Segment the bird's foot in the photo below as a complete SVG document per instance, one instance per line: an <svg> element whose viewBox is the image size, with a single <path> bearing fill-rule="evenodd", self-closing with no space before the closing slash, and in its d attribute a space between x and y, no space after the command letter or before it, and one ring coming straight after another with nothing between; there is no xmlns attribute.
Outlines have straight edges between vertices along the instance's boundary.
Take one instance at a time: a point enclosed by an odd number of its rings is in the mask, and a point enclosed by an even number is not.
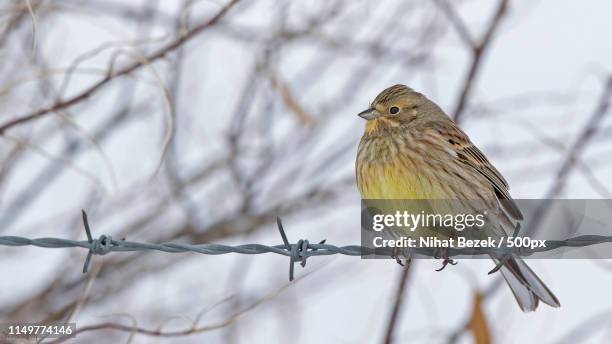
<svg viewBox="0 0 612 344"><path fill-rule="evenodd" d="M391 258L395 259L396 263L403 267L410 264L411 262L411 258L410 256L406 257L404 262L402 262L401 257L400 259L399 249L398 247L394 247L392 251L392 253Z"/></svg>
<svg viewBox="0 0 612 344"><path fill-rule="evenodd" d="M395 259L396 263L397 263L402 266L404 266L404 265L399 256L399 249L398 247L394 247L392 251L392 253L391 258Z"/></svg>
<svg viewBox="0 0 612 344"><path fill-rule="evenodd" d="M435 250L434 253L434 258L437 259L443 259L441 268L434 270L437 271L441 271L445 269L445 268L448 264L453 265L457 265L457 262L456 262L452 259L448 257L448 248L440 248L439 250Z"/></svg>
<svg viewBox="0 0 612 344"><path fill-rule="evenodd" d="M444 270L445 268L448 264L453 265L457 265L457 261L456 263L454 260L447 257L448 258L444 258L444 260L442 262L442 266L438 269L434 270L437 271L439 271L437 272Z"/></svg>

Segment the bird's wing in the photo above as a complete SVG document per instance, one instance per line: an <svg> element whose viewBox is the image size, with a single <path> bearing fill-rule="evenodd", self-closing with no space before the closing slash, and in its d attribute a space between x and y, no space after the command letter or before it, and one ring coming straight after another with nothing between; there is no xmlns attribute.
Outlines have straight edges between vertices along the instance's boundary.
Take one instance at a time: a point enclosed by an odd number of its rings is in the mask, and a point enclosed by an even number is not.
<svg viewBox="0 0 612 344"><path fill-rule="evenodd" d="M520 221L524 217L509 193L509 187L507 182L498 170L494 167L480 150L471 142L466 134L453 123L444 121L446 122L438 123L436 125L437 132L444 137L452 147L452 149L456 154L458 160L472 168L485 177L490 182L501 205L506 212L513 218Z"/></svg>

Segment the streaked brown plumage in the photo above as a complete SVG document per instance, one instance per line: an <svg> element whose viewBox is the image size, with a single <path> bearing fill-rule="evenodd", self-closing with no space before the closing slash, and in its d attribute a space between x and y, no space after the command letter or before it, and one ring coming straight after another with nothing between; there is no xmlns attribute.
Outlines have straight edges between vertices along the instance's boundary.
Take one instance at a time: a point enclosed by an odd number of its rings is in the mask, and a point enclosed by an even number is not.
<svg viewBox="0 0 612 344"><path fill-rule="evenodd" d="M509 228L523 216L508 192L508 184L501 174L458 126L434 103L421 94L404 85L394 85L384 90L375 98L370 107L358 115L368 120L365 132L359 145L356 163L356 174L358 187L363 199L411 199L434 200L478 200L485 202L487 210L496 215L498 220ZM558 308L559 303L555 296L522 260L515 258L509 260L501 269L522 310L534 311L539 300ZM488 234L499 237L508 235L508 229L488 228Z"/></svg>

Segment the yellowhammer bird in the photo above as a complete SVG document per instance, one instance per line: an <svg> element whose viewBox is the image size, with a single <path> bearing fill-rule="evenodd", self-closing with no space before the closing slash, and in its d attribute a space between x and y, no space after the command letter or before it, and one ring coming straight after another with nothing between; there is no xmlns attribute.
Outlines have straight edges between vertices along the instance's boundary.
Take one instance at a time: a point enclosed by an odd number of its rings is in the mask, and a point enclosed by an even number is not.
<svg viewBox="0 0 612 344"><path fill-rule="evenodd" d="M489 213L498 214L511 221L522 221L522 214L508 192L508 184L500 173L457 125L434 103L421 94L404 85L394 85L382 91L371 104L370 108L358 114L367 121L365 132L360 142L356 162L356 174L358 187L363 199L470 200L485 200ZM506 260L500 270L523 311L532 311L536 309L540 300L553 307L560 307L559 301L534 272L520 258L514 257ZM501 257L493 257L497 262Z"/></svg>

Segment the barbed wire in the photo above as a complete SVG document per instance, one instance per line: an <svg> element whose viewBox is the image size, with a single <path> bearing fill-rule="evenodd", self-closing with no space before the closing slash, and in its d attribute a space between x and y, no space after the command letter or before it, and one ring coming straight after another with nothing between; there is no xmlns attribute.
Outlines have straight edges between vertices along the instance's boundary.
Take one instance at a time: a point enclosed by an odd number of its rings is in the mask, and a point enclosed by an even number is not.
<svg viewBox="0 0 612 344"><path fill-rule="evenodd" d="M209 255L219 255L233 253L254 255L258 254L273 253L289 257L289 281L294 280L294 265L298 262L304 268L308 257L333 255L338 254L350 256L359 256L394 257L398 255L397 249L389 248L374 248L356 245L339 246L328 244L323 240L316 244L311 244L309 240L301 239L294 243L290 243L285 232L281 219L277 217L277 226L284 244L271 246L259 244L228 245L218 244L147 243L113 239L111 235L102 234L98 239L92 237L90 226L86 212L82 210L82 218L87 240L78 241L69 239L45 237L33 239L17 236L0 236L0 245L7 246L33 246L47 248L67 248L76 247L88 249L88 253L83 266L83 273L86 273L93 255L104 255L112 252L159 251L169 253L177 253L192 252ZM474 248L447 248L444 253L445 257L491 255L499 257L514 256L528 256L535 253L549 251L565 247L582 247L605 243L612 243L612 236L594 235L582 235L563 240L546 240L546 247L522 248L509 249L488 247ZM439 253L439 249L427 247L410 248L409 252L435 258ZM490 272L497 271L498 266Z"/></svg>

